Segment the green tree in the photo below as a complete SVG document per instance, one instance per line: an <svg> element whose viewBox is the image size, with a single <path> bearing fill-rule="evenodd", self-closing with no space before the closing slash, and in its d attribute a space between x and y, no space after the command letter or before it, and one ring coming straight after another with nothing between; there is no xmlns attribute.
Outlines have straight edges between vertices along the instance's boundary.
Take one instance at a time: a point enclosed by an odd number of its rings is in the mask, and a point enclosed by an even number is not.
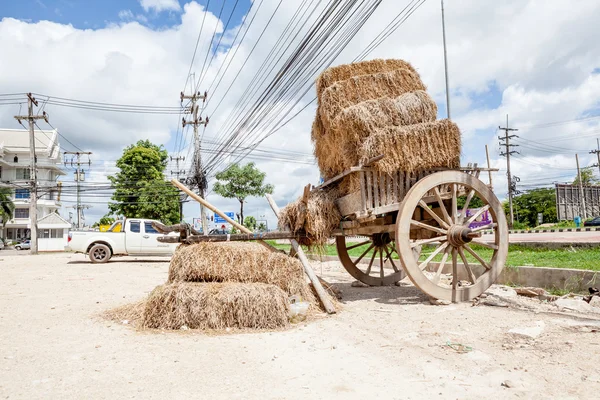
<svg viewBox="0 0 600 400"><path fill-rule="evenodd" d="M99 225L112 225L115 221L116 219L113 217L106 215L99 219Z"/></svg>
<svg viewBox="0 0 600 400"><path fill-rule="evenodd" d="M541 188L528 191L513 198L513 208L515 220L525 224L530 227L534 227L538 225L538 213L542 213L544 223L552 223L557 222L556 204L555 189L551 188ZM508 202L503 202L504 210L507 216L509 215L509 207Z"/></svg>
<svg viewBox="0 0 600 400"><path fill-rule="evenodd" d="M244 220L244 226L251 230L255 230L257 225L257 222L255 217L253 216L246 216Z"/></svg>
<svg viewBox="0 0 600 400"><path fill-rule="evenodd" d="M177 189L165 181L164 172L167 164L168 154L162 145L158 146L147 140L142 140L125 148L116 165L120 170L117 174L108 177L115 190L112 197L113 203L109 203L109 210L111 214L122 215L129 218L143 218L156 219L171 224L179 222L179 195Z"/></svg>
<svg viewBox="0 0 600 400"><path fill-rule="evenodd" d="M226 198L236 198L240 203L240 212L238 218L239 222L244 221L243 208L243 204L246 198L250 196L263 196L268 193L273 193L274 186L269 184L263 184L266 174L257 169L254 163L249 163L241 168L237 163L232 165L227 169L216 174L216 178L218 181L214 184L213 189L216 193Z"/></svg>
<svg viewBox="0 0 600 400"><path fill-rule="evenodd" d="M0 217L2 220L2 226L3 228L6 224L12 217L14 210L14 204L11 198L11 188L0 187Z"/></svg>
<svg viewBox="0 0 600 400"><path fill-rule="evenodd" d="M267 229L266 224L263 222L262 222L258 225L257 230L263 232L261 231L266 231Z"/></svg>
<svg viewBox="0 0 600 400"><path fill-rule="evenodd" d="M594 171L592 167L585 167L580 170L581 180L582 184L585 185L591 185L598 184L599 180L598 179L594 177ZM573 182L574 186L579 184L579 176L577 176Z"/></svg>

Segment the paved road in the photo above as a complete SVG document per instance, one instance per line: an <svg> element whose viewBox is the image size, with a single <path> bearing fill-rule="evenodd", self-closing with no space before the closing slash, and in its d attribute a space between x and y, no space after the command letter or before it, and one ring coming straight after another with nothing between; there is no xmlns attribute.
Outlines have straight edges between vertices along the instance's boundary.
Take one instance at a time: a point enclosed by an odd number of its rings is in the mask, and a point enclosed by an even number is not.
<svg viewBox="0 0 600 400"><path fill-rule="evenodd" d="M590 243L600 243L600 231L592 231L588 232L560 232L534 233L512 234L509 235L509 240L511 243L528 242L570 242L575 243L579 242Z"/></svg>

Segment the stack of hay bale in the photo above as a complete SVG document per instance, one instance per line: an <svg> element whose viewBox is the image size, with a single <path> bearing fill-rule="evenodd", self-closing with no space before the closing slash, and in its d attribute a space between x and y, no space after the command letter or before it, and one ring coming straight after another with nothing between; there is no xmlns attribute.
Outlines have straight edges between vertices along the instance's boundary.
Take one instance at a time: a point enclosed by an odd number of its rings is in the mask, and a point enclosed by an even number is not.
<svg viewBox="0 0 600 400"><path fill-rule="evenodd" d="M391 173L398 171L412 172L439 167L458 168L460 159L460 132L457 126L449 120L436 121L437 107L433 99L426 93L426 89L418 74L410 64L402 60L373 60L330 68L323 72L317 81L318 108L311 135L314 146L314 152L323 179L328 180L352 167L383 154L384 158L370 166L377 171ZM340 197L359 190L358 174L351 174L343 179L337 187L324 194L331 204ZM282 226L287 225L295 232L313 233L305 226L303 230L289 222L298 220L311 221L321 217L308 215L303 218L297 218L293 215L298 206L294 203L281 212L286 217L280 219ZM326 226L331 230L318 233L320 237L328 236L337 225L329 220L323 224L312 224ZM338 212L338 224L341 217ZM310 204L305 209L311 210Z"/></svg>
<svg viewBox="0 0 600 400"><path fill-rule="evenodd" d="M257 243L243 242L222 242L217 243L203 243L179 246L170 263L167 283L154 288L145 302L115 309L107 316L112 319L120 318L138 321L137 325L144 328L221 330L230 328L273 329L288 326L290 297L294 296L310 303L313 309L319 306L306 280L300 261L281 252L274 252Z"/></svg>

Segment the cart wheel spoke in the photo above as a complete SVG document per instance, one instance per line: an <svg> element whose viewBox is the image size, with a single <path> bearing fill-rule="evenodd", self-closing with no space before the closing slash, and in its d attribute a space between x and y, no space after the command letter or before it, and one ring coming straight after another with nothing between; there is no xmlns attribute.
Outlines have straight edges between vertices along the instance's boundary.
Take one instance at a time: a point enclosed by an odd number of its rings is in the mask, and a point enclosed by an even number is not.
<svg viewBox="0 0 600 400"><path fill-rule="evenodd" d="M373 250L373 254L371 258L370 262L366 271L366 275L370 275L371 269L375 258L377 253L377 248L374 252Z"/></svg>
<svg viewBox="0 0 600 400"><path fill-rule="evenodd" d="M367 241L360 243L356 244L346 248L348 250L350 250L364 245L367 244L371 243L371 240L367 240Z"/></svg>
<svg viewBox="0 0 600 400"><path fill-rule="evenodd" d="M438 254L448 246L447 242L441 244L430 254L428 258L419 265L419 270L424 270L433 259Z"/></svg>
<svg viewBox="0 0 600 400"><path fill-rule="evenodd" d="M428 204L421 200L419 204L431 217L435 219L438 224L444 228L447 229L451 226L450 225L436 214L433 210L429 208Z"/></svg>
<svg viewBox="0 0 600 400"><path fill-rule="evenodd" d="M452 216L452 221L453 223L457 223L458 219L458 208L457 204L458 196L457 184L452 184L452 210L451 208Z"/></svg>
<svg viewBox="0 0 600 400"><path fill-rule="evenodd" d="M439 236L434 238L419 240L417 240L411 243L410 246L412 248L425 244L437 242L443 242L447 240L447 235L442 235L444 236Z"/></svg>
<svg viewBox="0 0 600 400"><path fill-rule="evenodd" d="M488 204L481 208L473 215L462 225L464 225L468 226L469 225L478 218L482 214L490 209L490 205Z"/></svg>
<svg viewBox="0 0 600 400"><path fill-rule="evenodd" d="M472 232L479 232L484 230L491 229L497 227L497 225L496 223L493 223L483 226L472 229Z"/></svg>
<svg viewBox="0 0 600 400"><path fill-rule="evenodd" d="M445 250L443 255L442 260L441 260L435 275L432 280L435 284L438 284L445 265L450 252L448 251L452 248L448 245Z"/></svg>
<svg viewBox="0 0 600 400"><path fill-rule="evenodd" d="M384 277L384 267L383 252L383 248L379 248L380 260L380 278L383 279Z"/></svg>
<svg viewBox="0 0 600 400"><path fill-rule="evenodd" d="M429 225L415 220L411 220L411 225L412 225L425 229L438 233L442 234L443 235L447 233L447 230Z"/></svg>
<svg viewBox="0 0 600 400"><path fill-rule="evenodd" d="M458 278L457 257L457 252L456 248L452 248L452 282L453 298L456 298L456 291L458 282Z"/></svg>
<svg viewBox="0 0 600 400"><path fill-rule="evenodd" d="M394 247L392 247L392 251L390 252L389 248L387 245L385 248L386 253L391 264L395 272L399 272L399 270L394 262L392 257L393 253L393 251L395 251Z"/></svg>
<svg viewBox="0 0 600 400"><path fill-rule="evenodd" d="M432 190L434 190L434 194L444 217L449 224L452 224L453 222L448 213L445 204L444 204L438 187L437 186Z"/></svg>
<svg viewBox="0 0 600 400"><path fill-rule="evenodd" d="M475 276L467 260L462 247L459 247L458 250L460 256L463 262L465 269L470 280L472 284L475 284L476 280Z"/></svg>
<svg viewBox="0 0 600 400"><path fill-rule="evenodd" d="M491 268L491 266L476 252L467 244L465 244L464 247L486 270L490 270Z"/></svg>
<svg viewBox="0 0 600 400"><path fill-rule="evenodd" d="M365 250L365 252L361 254L361 256L357 259L354 262L355 266L356 264L357 266L362 259L374 246L374 244L371 244L367 250Z"/></svg>
<svg viewBox="0 0 600 400"><path fill-rule="evenodd" d="M463 223L470 203L475 193L475 189L472 189L469 193L466 199L460 215L458 223Z"/></svg>

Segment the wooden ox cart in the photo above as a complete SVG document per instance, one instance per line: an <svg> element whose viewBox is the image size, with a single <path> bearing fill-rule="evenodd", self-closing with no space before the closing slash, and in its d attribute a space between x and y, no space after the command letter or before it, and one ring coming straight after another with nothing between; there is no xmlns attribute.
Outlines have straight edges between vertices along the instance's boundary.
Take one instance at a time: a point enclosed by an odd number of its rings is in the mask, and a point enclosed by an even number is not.
<svg viewBox="0 0 600 400"><path fill-rule="evenodd" d="M381 156L362 166L354 167L314 188L311 192L325 190L351 174L358 176L361 190L338 199L336 203L343 217L339 228L334 233L339 259L346 270L356 279L368 285L374 286L395 284L407 276L420 289L432 298L456 302L470 300L484 292L498 277L506 261L508 246L508 228L501 204L491 189L479 179L479 173L493 169L472 166L456 169L438 169L412 173L404 172L385 174L368 167ZM239 240L298 239L296 235L286 232L255 234L201 236L184 232L179 240L187 242ZM356 253L356 258L350 255L352 249ZM311 195L305 190L305 197ZM171 237L163 240L178 239Z"/></svg>

